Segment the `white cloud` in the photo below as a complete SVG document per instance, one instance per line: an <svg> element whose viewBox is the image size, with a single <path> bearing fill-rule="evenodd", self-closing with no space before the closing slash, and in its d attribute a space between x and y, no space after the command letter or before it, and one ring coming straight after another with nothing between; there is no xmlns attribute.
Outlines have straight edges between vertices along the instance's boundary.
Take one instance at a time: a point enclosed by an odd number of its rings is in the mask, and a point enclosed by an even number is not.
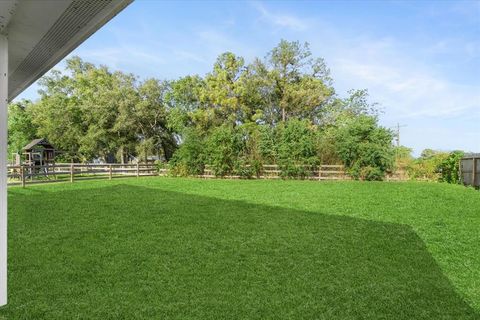
<svg viewBox="0 0 480 320"><path fill-rule="evenodd" d="M447 117L458 116L468 112L478 116L480 108L480 92L478 87L453 83L450 81L431 74L426 71L420 71L405 65L394 65L383 62L367 63L361 61L342 59L337 59L335 67L336 72L348 82L362 88L368 88L374 99L379 100L391 116L406 118L416 118L424 116L433 117Z"/></svg>
<svg viewBox="0 0 480 320"><path fill-rule="evenodd" d="M207 63L207 59L205 59L202 55L192 52L184 50L178 49L180 50L174 50L174 53L177 58L181 60L188 60L200 63Z"/></svg>
<svg viewBox="0 0 480 320"><path fill-rule="evenodd" d="M330 64L334 77L342 87L368 88L373 100L380 102L389 117L406 119L423 117L446 118L468 114L475 117L480 116L480 91L478 87L472 84L464 84L446 77L431 64L427 64L422 60L406 53L406 44L390 39L370 40L362 37L348 41L349 45L347 49L344 43L337 43L328 53L333 57Z"/></svg>
<svg viewBox="0 0 480 320"><path fill-rule="evenodd" d="M456 38L445 38L436 42L432 45L425 48L424 51L427 55L448 54L456 54L464 60L480 59L480 41L475 41L467 40Z"/></svg>
<svg viewBox="0 0 480 320"><path fill-rule="evenodd" d="M108 47L96 49L80 49L74 52L74 54L79 56L88 61L106 65L115 69L121 69L123 65L135 66L136 65L142 65L146 63L149 63L156 66L165 64L166 60L160 55L155 53L154 51L133 46L119 45L114 47Z"/></svg>
<svg viewBox="0 0 480 320"><path fill-rule="evenodd" d="M253 5L261 15L262 20L279 27L291 29L297 31L302 31L307 29L308 25L305 20L297 17L291 14L279 13L270 11L262 4L258 2L253 2Z"/></svg>
<svg viewBox="0 0 480 320"><path fill-rule="evenodd" d="M206 28L196 32L195 42L197 50L201 51L205 61L213 63L219 54L229 51L241 56L247 60L252 60L257 54L256 48L251 46L247 43L236 40L234 36L227 32L211 28Z"/></svg>

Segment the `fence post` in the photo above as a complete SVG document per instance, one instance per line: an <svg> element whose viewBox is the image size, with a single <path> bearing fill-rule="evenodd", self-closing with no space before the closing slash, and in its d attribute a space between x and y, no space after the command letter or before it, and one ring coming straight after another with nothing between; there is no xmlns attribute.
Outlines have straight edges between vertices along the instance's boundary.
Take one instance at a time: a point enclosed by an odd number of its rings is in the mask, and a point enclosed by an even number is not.
<svg viewBox="0 0 480 320"><path fill-rule="evenodd" d="M70 182L73 183L74 181L74 166L72 163L70 166Z"/></svg>
<svg viewBox="0 0 480 320"><path fill-rule="evenodd" d="M109 168L109 180L112 180L112 166L110 163Z"/></svg>
<svg viewBox="0 0 480 320"><path fill-rule="evenodd" d="M137 161L136 168L136 176L138 179L139 175L139 164Z"/></svg>
<svg viewBox="0 0 480 320"><path fill-rule="evenodd" d="M22 165L20 166L21 178L22 186L24 189L26 184L25 179L25 170L24 165Z"/></svg>
<svg viewBox="0 0 480 320"><path fill-rule="evenodd" d="M473 160L472 169L472 186L476 187L475 183L476 175L477 166L476 163L477 158L473 157L472 162Z"/></svg>
<svg viewBox="0 0 480 320"><path fill-rule="evenodd" d="M463 170L462 164L462 160L461 158L459 162L458 175L459 179L459 183L463 185L466 183L464 183Z"/></svg>

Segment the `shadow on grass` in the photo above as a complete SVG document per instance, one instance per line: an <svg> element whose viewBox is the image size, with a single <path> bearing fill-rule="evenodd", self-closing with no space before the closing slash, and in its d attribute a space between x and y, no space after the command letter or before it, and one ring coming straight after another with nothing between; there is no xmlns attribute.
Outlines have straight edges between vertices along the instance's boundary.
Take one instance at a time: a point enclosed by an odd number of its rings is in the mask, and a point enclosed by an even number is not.
<svg viewBox="0 0 480 320"><path fill-rule="evenodd" d="M407 226L253 204L124 185L71 191L26 193L20 190L12 190L9 195L9 305L0 310L0 319L206 319L478 319L478 315L458 295L427 250L421 239Z"/></svg>

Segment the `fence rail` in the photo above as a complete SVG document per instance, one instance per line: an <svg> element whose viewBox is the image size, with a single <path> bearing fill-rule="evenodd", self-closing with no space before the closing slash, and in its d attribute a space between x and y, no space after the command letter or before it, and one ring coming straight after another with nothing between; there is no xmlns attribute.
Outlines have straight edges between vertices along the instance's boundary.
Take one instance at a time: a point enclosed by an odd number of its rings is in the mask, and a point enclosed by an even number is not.
<svg viewBox="0 0 480 320"><path fill-rule="evenodd" d="M7 176L9 185L20 185L24 186L27 184L66 181L74 182L76 180L80 180L96 178L112 179L114 178L132 176L136 177L145 176L163 175L167 173L163 171L159 171L155 165L149 164L89 164L74 163L70 164L61 164L37 166L21 165L11 165L7 166Z"/></svg>
<svg viewBox="0 0 480 320"><path fill-rule="evenodd" d="M170 172L165 168L159 168L154 164L104 164L60 163L59 164L42 166L14 165L8 165L8 181L9 185L20 185L24 186L29 184L64 181L74 182L75 180L98 179L110 179L121 177L162 176L167 176ZM309 180L327 181L334 180L349 180L353 179L347 173L343 165L321 165L317 166L297 165L296 169L302 169L301 174L294 178ZM251 176L248 178L261 179L282 179L282 168L278 165L264 165L260 167L259 174ZM408 176L405 172L400 170L395 173L386 176L386 181L403 181L408 180ZM196 177L207 179L217 178L211 165L206 165L202 174ZM226 175L220 178L235 179L247 178L246 176L236 175Z"/></svg>
<svg viewBox="0 0 480 320"><path fill-rule="evenodd" d="M298 176L301 178L311 180L350 180L351 178L347 174L343 165L321 165L317 166L297 165L296 168L302 168L304 169L303 173ZM258 176L252 176L252 178L265 179L282 179L282 171L280 165L262 165ZM214 178L216 177L211 166L206 165L203 174L198 176L202 178ZM227 175L222 178L239 179L243 177L239 175Z"/></svg>

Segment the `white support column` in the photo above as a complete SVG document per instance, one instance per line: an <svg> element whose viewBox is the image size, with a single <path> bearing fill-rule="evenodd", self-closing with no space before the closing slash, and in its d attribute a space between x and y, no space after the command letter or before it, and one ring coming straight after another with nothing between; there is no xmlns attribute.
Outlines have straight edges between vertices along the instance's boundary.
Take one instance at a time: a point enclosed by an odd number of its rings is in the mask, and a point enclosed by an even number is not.
<svg viewBox="0 0 480 320"><path fill-rule="evenodd" d="M5 35L0 34L0 306L7 304L7 118L8 86L8 41Z"/></svg>

